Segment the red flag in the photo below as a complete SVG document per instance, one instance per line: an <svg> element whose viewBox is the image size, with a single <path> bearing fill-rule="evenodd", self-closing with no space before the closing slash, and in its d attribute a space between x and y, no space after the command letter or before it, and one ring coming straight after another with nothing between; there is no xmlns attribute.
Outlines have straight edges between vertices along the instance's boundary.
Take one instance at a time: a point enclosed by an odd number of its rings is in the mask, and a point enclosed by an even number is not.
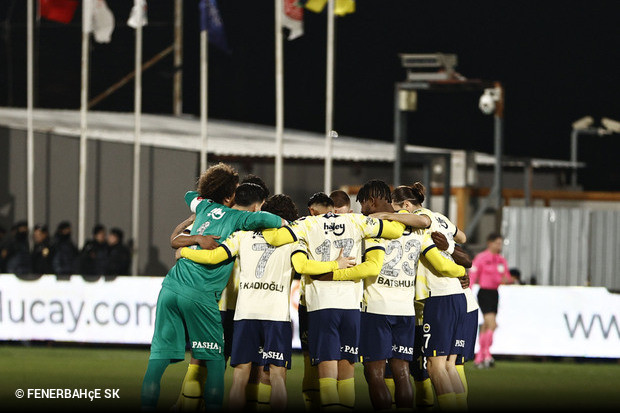
<svg viewBox="0 0 620 413"><path fill-rule="evenodd" d="M39 0L39 4L40 16L46 19L66 24L70 23L74 15L78 5L78 0Z"/></svg>

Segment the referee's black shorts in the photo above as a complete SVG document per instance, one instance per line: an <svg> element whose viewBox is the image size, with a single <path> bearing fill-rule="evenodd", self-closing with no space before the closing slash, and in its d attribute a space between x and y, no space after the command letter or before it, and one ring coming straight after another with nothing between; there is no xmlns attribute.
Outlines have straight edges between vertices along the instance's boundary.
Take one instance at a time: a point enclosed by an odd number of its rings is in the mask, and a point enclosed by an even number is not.
<svg viewBox="0 0 620 413"><path fill-rule="evenodd" d="M497 313L498 307L498 290L494 289L484 289L480 288L478 292L477 299L478 297L478 303L483 314L490 313Z"/></svg>

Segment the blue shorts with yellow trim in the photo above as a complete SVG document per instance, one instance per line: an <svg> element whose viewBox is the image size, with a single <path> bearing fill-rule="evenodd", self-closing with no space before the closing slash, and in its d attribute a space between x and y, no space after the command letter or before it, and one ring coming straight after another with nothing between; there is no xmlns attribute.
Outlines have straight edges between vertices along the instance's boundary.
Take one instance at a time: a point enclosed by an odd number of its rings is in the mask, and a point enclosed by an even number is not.
<svg viewBox="0 0 620 413"><path fill-rule="evenodd" d="M308 339L309 351L312 364L316 365L323 361L338 360L347 360L353 363L358 362L358 352L360 329L360 311L356 309L325 309L308 312Z"/></svg>
<svg viewBox="0 0 620 413"><path fill-rule="evenodd" d="M266 366L271 365L282 367L291 368L292 339L292 327L290 321L248 320L238 320L234 322L232 353L231 354L230 365L234 366L251 362L256 365Z"/></svg>
<svg viewBox="0 0 620 413"><path fill-rule="evenodd" d="M426 299L423 317L423 339L424 345L423 352L426 357L441 356L446 356L459 354L463 354L465 346L464 322L466 313L466 300L464 294L454 294L445 296L432 296Z"/></svg>
<svg viewBox="0 0 620 413"><path fill-rule="evenodd" d="M427 361L425 356L423 350L425 342L425 338L423 335L423 325L415 325L415 335L414 344L413 359L409 365L411 374L415 381L423 381L429 378L427 367Z"/></svg>
<svg viewBox="0 0 620 413"><path fill-rule="evenodd" d="M466 313L463 326L465 341L465 346L463 352L457 358L456 364L464 364L466 361L473 360L475 356L475 345L477 337L479 325L478 324L478 310L474 310Z"/></svg>
<svg viewBox="0 0 620 413"><path fill-rule="evenodd" d="M368 361L387 360L393 358L410 361L413 357L415 316L395 316L376 314L365 312L361 312L361 320L359 354L362 362Z"/></svg>

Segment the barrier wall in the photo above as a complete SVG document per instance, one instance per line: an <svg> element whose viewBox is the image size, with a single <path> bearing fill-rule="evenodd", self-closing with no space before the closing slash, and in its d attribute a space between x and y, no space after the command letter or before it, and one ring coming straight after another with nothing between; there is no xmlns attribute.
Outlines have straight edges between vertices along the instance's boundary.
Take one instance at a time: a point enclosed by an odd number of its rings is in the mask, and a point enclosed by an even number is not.
<svg viewBox="0 0 620 413"><path fill-rule="evenodd" d="M86 281L80 276L73 276L68 280L59 280L53 275L45 275L34 281L24 281L11 274L0 274L0 340L16 341L29 340L46 340L95 343L149 344L152 336L157 298L163 278L159 277L119 277L106 282L103 278L93 282ZM495 333L492 352L497 355L521 355L620 358L620 295L610 293L603 287L561 287L512 285L499 287L500 300L497 318L498 328ZM291 318L294 325L293 348L300 348L297 323L297 305L299 294L299 283L295 280L291 295Z"/></svg>

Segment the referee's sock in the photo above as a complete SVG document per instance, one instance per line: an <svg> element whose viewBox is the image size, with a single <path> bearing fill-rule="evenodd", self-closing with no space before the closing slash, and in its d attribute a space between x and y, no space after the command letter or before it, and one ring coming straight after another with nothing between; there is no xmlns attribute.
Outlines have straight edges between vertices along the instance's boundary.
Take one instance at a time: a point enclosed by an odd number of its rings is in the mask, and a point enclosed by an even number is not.
<svg viewBox="0 0 620 413"><path fill-rule="evenodd" d="M337 384L338 394L339 398L341 407L348 409L353 410L355 406L355 389L354 378L349 378L351 379L339 380L338 379Z"/></svg>
<svg viewBox="0 0 620 413"><path fill-rule="evenodd" d="M337 411L341 409L338 387L337 379L333 378L319 378L321 408L321 410L328 411Z"/></svg>

